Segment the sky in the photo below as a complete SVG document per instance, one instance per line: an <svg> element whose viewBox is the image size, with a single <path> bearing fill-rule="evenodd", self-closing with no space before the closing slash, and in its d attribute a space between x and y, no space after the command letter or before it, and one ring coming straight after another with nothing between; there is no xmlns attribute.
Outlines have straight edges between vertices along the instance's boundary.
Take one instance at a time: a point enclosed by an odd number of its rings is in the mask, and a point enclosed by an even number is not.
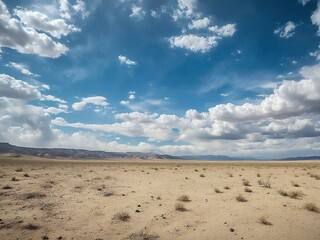
<svg viewBox="0 0 320 240"><path fill-rule="evenodd" d="M199 155L208 154L244 157L278 158L292 156L320 155L320 2L313 0L246 1L228 0L159 0L155 1L141 0L87 0L0 0L0 141L20 146L77 148L118 152L150 152L175 155Z"/></svg>

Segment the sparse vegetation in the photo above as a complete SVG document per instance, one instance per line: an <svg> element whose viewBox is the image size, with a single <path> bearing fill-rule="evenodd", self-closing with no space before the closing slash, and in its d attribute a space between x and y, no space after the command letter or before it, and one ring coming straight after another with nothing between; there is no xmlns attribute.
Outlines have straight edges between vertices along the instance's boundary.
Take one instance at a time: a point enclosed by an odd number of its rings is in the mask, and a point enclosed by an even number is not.
<svg viewBox="0 0 320 240"><path fill-rule="evenodd" d="M22 175L25 177L30 177L28 173L26 173Z"/></svg>
<svg viewBox="0 0 320 240"><path fill-rule="evenodd" d="M268 177L267 180L261 180L261 179L257 181L259 185L265 188L271 188L270 177Z"/></svg>
<svg viewBox="0 0 320 240"><path fill-rule="evenodd" d="M11 180L14 181L18 181L20 180L15 177L12 177Z"/></svg>
<svg viewBox="0 0 320 240"><path fill-rule="evenodd" d="M32 224L28 224L24 226L21 228L28 230L36 230L40 229L40 227L36 225Z"/></svg>
<svg viewBox="0 0 320 240"><path fill-rule="evenodd" d="M320 209L313 203L306 203L304 206L305 209L312 212L319 213L320 213Z"/></svg>
<svg viewBox="0 0 320 240"><path fill-rule="evenodd" d="M293 199L300 199L304 194L302 192L298 191L293 191L287 192L283 190L279 190L278 193L283 196L292 198Z"/></svg>
<svg viewBox="0 0 320 240"><path fill-rule="evenodd" d="M265 225L269 225L269 226L273 224L269 221L268 222L268 217L264 216L261 216L258 220L259 223Z"/></svg>
<svg viewBox="0 0 320 240"><path fill-rule="evenodd" d="M253 191L249 188L247 187L243 190L246 192L252 193L251 192Z"/></svg>
<svg viewBox="0 0 320 240"><path fill-rule="evenodd" d="M22 172L24 170L21 168L19 168L14 171L18 172Z"/></svg>
<svg viewBox="0 0 320 240"><path fill-rule="evenodd" d="M310 177L317 179L315 180L320 180L320 175L311 173L309 173Z"/></svg>
<svg viewBox="0 0 320 240"><path fill-rule="evenodd" d="M256 175L257 177L261 177L260 173L257 173Z"/></svg>
<svg viewBox="0 0 320 240"><path fill-rule="evenodd" d="M224 193L222 191L217 188L216 188L213 190L217 193Z"/></svg>
<svg viewBox="0 0 320 240"><path fill-rule="evenodd" d="M301 186L297 183L292 181L293 182L291 182L294 187L299 187Z"/></svg>
<svg viewBox="0 0 320 240"><path fill-rule="evenodd" d="M249 181L245 179L242 180L244 186L251 186Z"/></svg>
<svg viewBox="0 0 320 240"><path fill-rule="evenodd" d="M13 188L9 185L7 185L2 188L2 189L9 190L7 189L11 189Z"/></svg>
<svg viewBox="0 0 320 240"><path fill-rule="evenodd" d="M115 214L112 219L113 220L123 221L127 221L131 218L129 214L130 213L124 212L120 212L116 214Z"/></svg>
<svg viewBox="0 0 320 240"><path fill-rule="evenodd" d="M135 233L131 234L128 238L130 240L154 240L159 238L159 236L157 235L153 235L146 233L142 231L138 232L140 233Z"/></svg>
<svg viewBox="0 0 320 240"><path fill-rule="evenodd" d="M26 199L38 199L45 198L46 196L45 194L34 192L30 193L25 194L23 198Z"/></svg>
<svg viewBox="0 0 320 240"><path fill-rule="evenodd" d="M205 175L204 174L200 174L200 177L205 177Z"/></svg>
<svg viewBox="0 0 320 240"><path fill-rule="evenodd" d="M104 196L107 197L113 196L115 193L112 191L108 191L104 193Z"/></svg>
<svg viewBox="0 0 320 240"><path fill-rule="evenodd" d="M183 202L190 202L191 200L189 196L187 195L181 195L180 198L179 196L177 200Z"/></svg>
<svg viewBox="0 0 320 240"><path fill-rule="evenodd" d="M184 204L181 203L177 203L175 206L175 210L177 211L181 211L182 212L187 211L187 208L185 208Z"/></svg>
<svg viewBox="0 0 320 240"><path fill-rule="evenodd" d="M233 174L229 173L228 174L229 177L233 177Z"/></svg>
<svg viewBox="0 0 320 240"><path fill-rule="evenodd" d="M247 202L248 200L240 194L236 196L236 200L239 202Z"/></svg>
<svg viewBox="0 0 320 240"><path fill-rule="evenodd" d="M229 186L225 186L224 189L229 190L231 188Z"/></svg>

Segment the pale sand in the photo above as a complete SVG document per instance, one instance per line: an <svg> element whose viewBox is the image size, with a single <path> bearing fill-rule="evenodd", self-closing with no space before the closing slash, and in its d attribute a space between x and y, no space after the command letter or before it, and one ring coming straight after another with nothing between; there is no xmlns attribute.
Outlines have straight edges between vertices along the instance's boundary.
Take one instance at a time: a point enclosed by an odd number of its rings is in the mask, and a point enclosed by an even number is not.
<svg viewBox="0 0 320 240"><path fill-rule="evenodd" d="M144 239L142 238L129 238L130 234L142 232L152 235L156 235L161 239L269 239L277 240L281 239L320 240L320 214L303 209L306 203L315 203L320 209L320 181L309 174L320 175L320 161L290 162L229 162L163 161L159 160L151 161L102 161L44 160L29 157L13 158L1 156L0 161L0 236L0 240L21 239L52 239L105 239ZM188 210L183 212L176 211L177 198L186 193L192 201L183 203ZM299 199L286 198L278 193L279 189L287 191L301 191L304 195ZM118 221L112 219L115 214L123 211L129 213L131 218L127 221ZM259 187L258 180L266 180L270 176L271 188ZM242 179L250 181L252 193L245 192ZM260 216L266 216L272 225L264 225L258 222ZM239 193L246 198L248 202L237 202L236 197ZM32 230L24 229L29 223L40 228ZM301 187L293 187L292 181L298 183ZM38 193L46 195L26 195L29 193ZM103 196L109 192L114 192L112 196ZM16 177L20 181L12 181L12 177ZM220 190L224 193L216 193L215 188ZM2 189L8 185L13 189ZM26 172L30 177L25 177ZM224 189L227 185L230 189Z"/></svg>

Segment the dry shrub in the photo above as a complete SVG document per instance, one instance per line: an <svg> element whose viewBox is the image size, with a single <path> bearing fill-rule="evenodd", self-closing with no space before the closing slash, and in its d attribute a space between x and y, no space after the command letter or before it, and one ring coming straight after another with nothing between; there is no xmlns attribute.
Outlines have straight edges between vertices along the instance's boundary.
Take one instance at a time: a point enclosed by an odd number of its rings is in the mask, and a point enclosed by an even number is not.
<svg viewBox="0 0 320 240"><path fill-rule="evenodd" d="M268 217L264 216L261 216L258 220L259 223L265 225L269 225L269 226L273 224L269 221L268 222Z"/></svg>
<svg viewBox="0 0 320 240"><path fill-rule="evenodd" d="M248 200L240 194L236 197L236 200L239 202L247 202Z"/></svg>
<svg viewBox="0 0 320 240"><path fill-rule="evenodd" d="M249 181L245 179L242 180L244 186L251 186Z"/></svg>
<svg viewBox="0 0 320 240"><path fill-rule="evenodd" d="M304 206L304 208L308 210L309 211L317 213L320 213L320 209L313 203L306 203Z"/></svg>
<svg viewBox="0 0 320 240"><path fill-rule="evenodd" d="M189 196L184 194L185 195L182 195L176 199L179 201L184 202L190 202L191 200Z"/></svg>
<svg viewBox="0 0 320 240"><path fill-rule="evenodd" d="M142 231L138 232L140 233L135 233L131 234L128 238L130 240L154 240L159 238L159 236L157 235L149 234Z"/></svg>
<svg viewBox="0 0 320 240"><path fill-rule="evenodd" d="M187 211L187 207L186 209L185 206L181 203L177 203L175 206L175 210L177 211L181 211L182 212Z"/></svg>
<svg viewBox="0 0 320 240"><path fill-rule="evenodd" d="M249 192L249 193L253 192L250 188L246 187L244 190L245 192Z"/></svg>
<svg viewBox="0 0 320 240"><path fill-rule="evenodd" d="M217 193L224 193L221 191L217 188L216 188L213 190Z"/></svg>
<svg viewBox="0 0 320 240"><path fill-rule="evenodd" d="M129 214L130 213L124 212L120 212L116 214L115 214L112 219L113 220L123 221L127 221L131 218Z"/></svg>

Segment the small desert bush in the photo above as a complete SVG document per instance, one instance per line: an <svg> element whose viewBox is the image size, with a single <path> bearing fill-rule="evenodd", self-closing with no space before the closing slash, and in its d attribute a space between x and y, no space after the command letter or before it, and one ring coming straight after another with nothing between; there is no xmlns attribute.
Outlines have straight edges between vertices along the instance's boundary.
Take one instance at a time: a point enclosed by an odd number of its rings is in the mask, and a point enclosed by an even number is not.
<svg viewBox="0 0 320 240"><path fill-rule="evenodd" d="M229 186L225 186L224 189L229 190L231 188Z"/></svg>
<svg viewBox="0 0 320 240"><path fill-rule="evenodd" d="M245 179L242 180L244 186L251 186L249 181Z"/></svg>
<svg viewBox="0 0 320 240"><path fill-rule="evenodd" d="M107 197L113 196L115 193L112 191L108 191L104 193L104 196Z"/></svg>
<svg viewBox="0 0 320 240"><path fill-rule="evenodd" d="M269 225L269 226L273 224L269 221L268 222L268 217L264 216L261 216L258 220L259 223L265 225Z"/></svg>
<svg viewBox="0 0 320 240"><path fill-rule="evenodd" d="M283 190L279 190L278 193L283 196L292 198L293 199L300 199L303 195L303 193L299 191L292 191L288 192Z"/></svg>
<svg viewBox="0 0 320 240"><path fill-rule="evenodd" d="M246 192L252 193L251 192L253 191L249 188L247 187L243 190Z"/></svg>
<svg viewBox="0 0 320 240"><path fill-rule="evenodd" d="M257 181L259 185L265 188L271 188L270 177L266 180L261 180L261 179Z"/></svg>
<svg viewBox="0 0 320 240"><path fill-rule="evenodd" d="M14 171L18 172L22 172L24 170L21 168L19 168Z"/></svg>
<svg viewBox="0 0 320 240"><path fill-rule="evenodd" d="M45 194L34 192L30 192L32 193L26 193L23 198L26 199L38 199L45 198L46 196Z"/></svg>
<svg viewBox="0 0 320 240"><path fill-rule="evenodd" d="M36 225L32 224L28 224L24 226L21 228L28 230L38 230L40 227Z"/></svg>
<svg viewBox="0 0 320 240"><path fill-rule="evenodd" d="M256 176L259 177L261 176L260 173L257 173Z"/></svg>
<svg viewBox="0 0 320 240"><path fill-rule="evenodd" d="M309 211L313 212L320 213L320 209L313 203L306 203L304 206L304 208L308 210Z"/></svg>
<svg viewBox="0 0 320 240"><path fill-rule="evenodd" d="M217 193L224 193L221 191L217 188L216 188L213 190Z"/></svg>
<svg viewBox="0 0 320 240"><path fill-rule="evenodd" d="M22 175L25 177L30 177L28 173L26 173Z"/></svg>
<svg viewBox="0 0 320 240"><path fill-rule="evenodd" d="M159 236L157 235L151 235L146 233L142 231L138 232L140 233L135 233L131 234L128 238L130 240L154 240L159 238Z"/></svg>
<svg viewBox="0 0 320 240"><path fill-rule="evenodd" d="M11 180L14 181L18 181L20 180L15 177L12 177Z"/></svg>
<svg viewBox="0 0 320 240"><path fill-rule="evenodd" d="M13 188L9 185L7 185L2 188L2 189L9 190L7 189L11 189Z"/></svg>
<svg viewBox="0 0 320 240"><path fill-rule="evenodd" d="M317 179L315 180L320 180L320 175L315 174L311 173L309 173L310 177Z"/></svg>
<svg viewBox="0 0 320 240"><path fill-rule="evenodd" d="M229 177L233 177L233 174L229 173L228 174Z"/></svg>
<svg viewBox="0 0 320 240"><path fill-rule="evenodd" d="M129 214L130 213L124 212L120 212L116 214L115 214L112 219L113 220L123 221L127 221L131 218Z"/></svg>
<svg viewBox="0 0 320 240"><path fill-rule="evenodd" d="M292 181L293 182L291 182L294 187L299 187L301 186L297 183Z"/></svg>
<svg viewBox="0 0 320 240"><path fill-rule="evenodd" d="M205 175L204 174L200 174L200 177L205 177Z"/></svg>
<svg viewBox="0 0 320 240"><path fill-rule="evenodd" d="M240 194L237 196L236 195L236 200L240 202L247 202L248 200Z"/></svg>
<svg viewBox="0 0 320 240"><path fill-rule="evenodd" d="M182 195L176 199L179 201L184 202L190 202L191 200L189 196L187 195Z"/></svg>
<svg viewBox="0 0 320 240"><path fill-rule="evenodd" d="M185 204L179 203L178 202L175 206L175 210L177 211L181 211L182 212L187 211L187 210L184 205Z"/></svg>

